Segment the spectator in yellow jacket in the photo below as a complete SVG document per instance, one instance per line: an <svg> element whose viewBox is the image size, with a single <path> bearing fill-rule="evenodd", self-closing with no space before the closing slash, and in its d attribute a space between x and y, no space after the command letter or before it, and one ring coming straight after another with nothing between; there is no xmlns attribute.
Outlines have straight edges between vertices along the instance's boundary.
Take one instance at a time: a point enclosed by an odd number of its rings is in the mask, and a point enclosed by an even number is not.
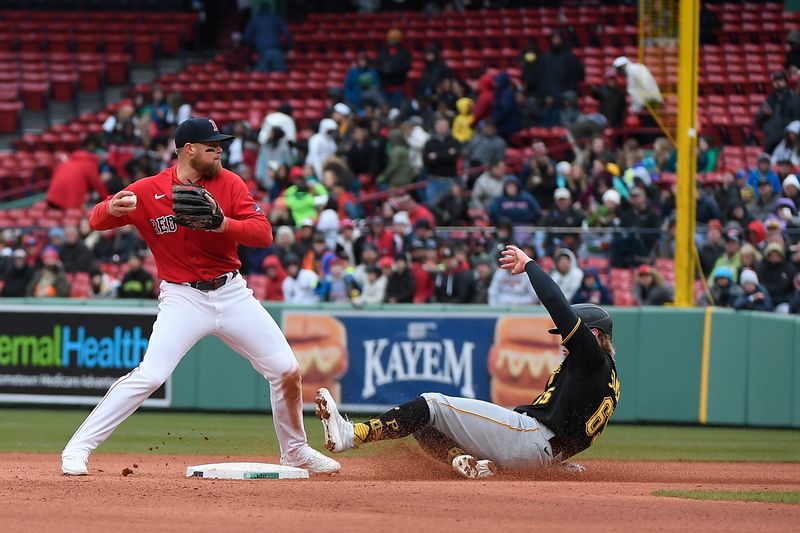
<svg viewBox="0 0 800 533"><path fill-rule="evenodd" d="M461 143L465 143L472 139L474 132L472 127L473 117L472 112L474 105L473 99L463 97L456 100L456 106L459 113L453 120L452 127L452 136Z"/></svg>

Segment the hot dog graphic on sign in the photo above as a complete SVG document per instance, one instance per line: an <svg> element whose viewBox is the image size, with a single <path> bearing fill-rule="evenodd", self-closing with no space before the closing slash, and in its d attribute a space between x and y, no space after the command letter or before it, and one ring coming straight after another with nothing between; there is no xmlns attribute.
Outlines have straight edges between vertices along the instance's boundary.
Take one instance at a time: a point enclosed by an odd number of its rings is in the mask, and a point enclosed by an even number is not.
<svg viewBox="0 0 800 533"><path fill-rule="evenodd" d="M303 379L303 403L312 403L320 386L328 388L338 402L341 398L341 389L339 381L347 371L348 361L347 335L344 325L336 317L314 314L285 314L283 323L285 335L298 361Z"/></svg>
<svg viewBox="0 0 800 533"><path fill-rule="evenodd" d="M535 397L543 391L551 373L561 362L560 336L547 333L547 329L552 327L552 321L549 317L502 316L496 322L494 341L489 353L488 368L491 377L491 401L499 405L510 407L531 403Z"/></svg>

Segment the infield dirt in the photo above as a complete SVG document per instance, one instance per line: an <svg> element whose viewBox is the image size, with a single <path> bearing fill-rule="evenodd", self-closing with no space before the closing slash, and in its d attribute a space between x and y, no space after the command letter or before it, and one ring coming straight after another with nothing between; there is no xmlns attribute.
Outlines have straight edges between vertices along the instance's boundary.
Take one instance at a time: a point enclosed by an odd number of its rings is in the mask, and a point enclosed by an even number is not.
<svg viewBox="0 0 800 533"><path fill-rule="evenodd" d="M580 461L589 471L581 475L546 473L513 476L506 474L480 481L462 479L414 450L400 446L390 456L342 459L342 473L298 481L235 481L187 479L184 472L188 465L228 461L278 462L277 457L183 456L136 454L98 454L91 458L89 477L61 477L58 454L0 454L0 504L3 532L32 531L86 532L129 531L406 531L512 531L535 530L581 531L791 531L800 523L800 506L761 503L692 501L652 496L653 490L709 488L775 490L800 490L800 463L729 463Z"/></svg>

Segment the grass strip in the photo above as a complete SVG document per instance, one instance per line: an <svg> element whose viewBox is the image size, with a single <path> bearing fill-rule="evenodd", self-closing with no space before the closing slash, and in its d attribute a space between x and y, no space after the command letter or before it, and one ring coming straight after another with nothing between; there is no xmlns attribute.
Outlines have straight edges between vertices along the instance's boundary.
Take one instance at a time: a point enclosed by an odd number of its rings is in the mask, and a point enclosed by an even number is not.
<svg viewBox="0 0 800 533"><path fill-rule="evenodd" d="M800 491L745 491L723 490L657 490L652 493L653 495L685 499L723 501L739 501L773 503L800 505Z"/></svg>

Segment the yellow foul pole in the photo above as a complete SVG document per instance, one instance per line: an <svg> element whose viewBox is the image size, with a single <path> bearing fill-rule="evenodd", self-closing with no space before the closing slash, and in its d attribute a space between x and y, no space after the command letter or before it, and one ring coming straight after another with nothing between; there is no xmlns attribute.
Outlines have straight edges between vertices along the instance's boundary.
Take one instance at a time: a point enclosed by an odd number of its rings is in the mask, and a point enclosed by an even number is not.
<svg viewBox="0 0 800 533"><path fill-rule="evenodd" d="M680 0L679 13L679 71L678 75L677 178L676 225L675 306L692 306L694 302L693 291L695 268L694 254L695 240L696 176L697 114L698 61L699 38L699 0Z"/></svg>

